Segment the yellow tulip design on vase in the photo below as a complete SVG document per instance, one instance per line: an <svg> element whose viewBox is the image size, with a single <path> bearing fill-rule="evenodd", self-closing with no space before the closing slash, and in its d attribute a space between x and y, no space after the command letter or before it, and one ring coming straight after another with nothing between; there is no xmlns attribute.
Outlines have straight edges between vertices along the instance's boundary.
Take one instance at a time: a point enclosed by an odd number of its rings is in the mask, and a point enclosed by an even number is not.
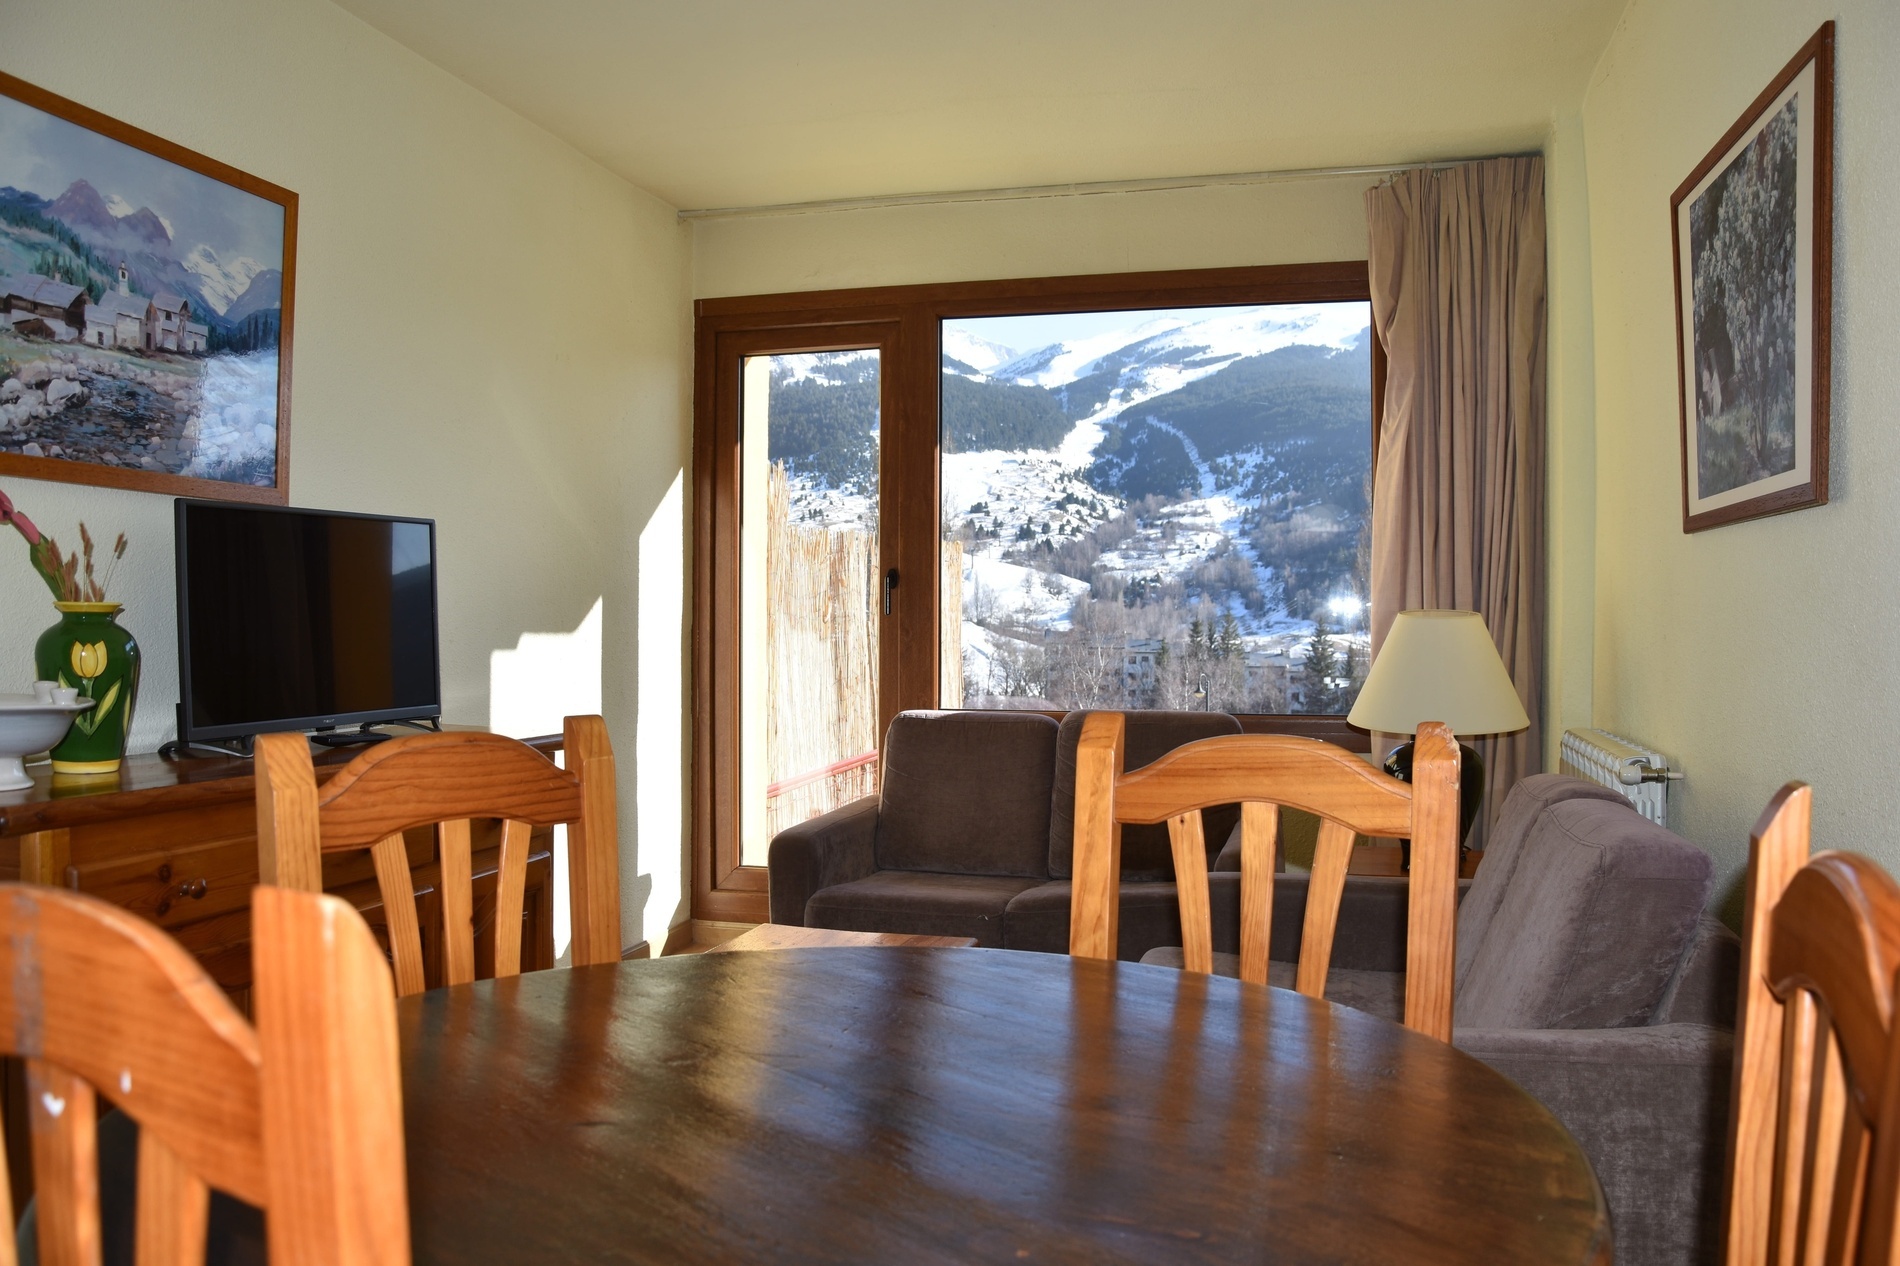
<svg viewBox="0 0 1900 1266"><path fill-rule="evenodd" d="M77 688L81 697L96 700L94 707L76 715L66 737L51 750L54 772L72 774L111 774L121 768L138 684L139 650L131 634L114 621L122 605L109 602L55 602L61 622L41 635L35 647L36 669L40 680L56 680L60 685Z"/></svg>
<svg viewBox="0 0 1900 1266"><path fill-rule="evenodd" d="M107 664L107 646L102 640L94 643L74 642L71 652L71 663L73 671L88 686L104 672ZM87 690L87 698L91 696Z"/></svg>

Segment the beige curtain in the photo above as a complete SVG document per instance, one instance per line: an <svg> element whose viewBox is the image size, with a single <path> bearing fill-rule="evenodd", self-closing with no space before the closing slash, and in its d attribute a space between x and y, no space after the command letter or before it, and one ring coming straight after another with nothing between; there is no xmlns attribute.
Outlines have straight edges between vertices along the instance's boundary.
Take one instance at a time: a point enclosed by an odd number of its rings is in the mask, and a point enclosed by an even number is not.
<svg viewBox="0 0 1900 1266"><path fill-rule="evenodd" d="M1373 317L1388 358L1374 480L1371 552L1371 628L1374 656L1400 609L1457 607L1482 613L1531 720L1526 732L1474 742L1488 768L1485 800L1471 838L1478 847L1504 796L1520 777L1542 768L1542 689L1544 632L1545 238L1543 160L1528 156L1404 172L1366 193Z"/></svg>

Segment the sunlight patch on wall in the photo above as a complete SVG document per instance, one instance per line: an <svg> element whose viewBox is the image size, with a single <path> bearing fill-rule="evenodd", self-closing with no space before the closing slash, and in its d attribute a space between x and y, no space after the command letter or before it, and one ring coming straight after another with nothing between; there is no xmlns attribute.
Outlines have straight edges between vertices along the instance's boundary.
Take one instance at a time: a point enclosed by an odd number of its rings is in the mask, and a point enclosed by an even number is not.
<svg viewBox="0 0 1900 1266"><path fill-rule="evenodd" d="M689 738L683 724L685 702L682 636L686 587L683 472L679 472L640 534L638 552L637 720L635 751L639 859L650 873L652 923L642 918L643 935L653 943L656 955L675 916L684 915L683 845L685 752Z"/></svg>
<svg viewBox="0 0 1900 1266"><path fill-rule="evenodd" d="M599 714L602 710L602 618L604 599L597 598L581 623L569 633L522 633L514 650L501 649L491 652L489 729L519 739L561 732L565 716ZM566 955L572 938L565 827L556 827L552 877L554 947L558 959Z"/></svg>

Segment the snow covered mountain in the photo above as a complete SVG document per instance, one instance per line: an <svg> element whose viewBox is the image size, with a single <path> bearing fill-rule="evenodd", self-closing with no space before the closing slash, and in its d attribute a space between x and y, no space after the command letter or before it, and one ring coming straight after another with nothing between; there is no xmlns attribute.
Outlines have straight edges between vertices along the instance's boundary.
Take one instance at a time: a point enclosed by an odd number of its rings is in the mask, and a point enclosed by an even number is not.
<svg viewBox="0 0 1900 1266"><path fill-rule="evenodd" d="M954 361L966 371L979 375L991 375L996 368L1017 358L1020 354L1017 350L958 329L945 329L942 338L942 354L946 362Z"/></svg>
<svg viewBox="0 0 1900 1266"><path fill-rule="evenodd" d="M180 263L199 280L199 291L218 313L225 314L249 288L254 278L265 269L265 265L247 255L228 261L222 260L210 246L201 243L185 256Z"/></svg>

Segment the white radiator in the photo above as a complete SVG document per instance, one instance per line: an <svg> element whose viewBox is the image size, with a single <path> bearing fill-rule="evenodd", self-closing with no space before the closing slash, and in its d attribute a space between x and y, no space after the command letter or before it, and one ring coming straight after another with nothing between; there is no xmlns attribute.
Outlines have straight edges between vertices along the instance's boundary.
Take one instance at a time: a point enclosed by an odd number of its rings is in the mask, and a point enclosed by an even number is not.
<svg viewBox="0 0 1900 1266"><path fill-rule="evenodd" d="M1640 813L1660 826L1668 827L1668 784L1684 776L1671 768L1668 757L1621 737L1598 729L1569 729L1564 732L1561 743L1561 773L1607 786L1625 796Z"/></svg>

